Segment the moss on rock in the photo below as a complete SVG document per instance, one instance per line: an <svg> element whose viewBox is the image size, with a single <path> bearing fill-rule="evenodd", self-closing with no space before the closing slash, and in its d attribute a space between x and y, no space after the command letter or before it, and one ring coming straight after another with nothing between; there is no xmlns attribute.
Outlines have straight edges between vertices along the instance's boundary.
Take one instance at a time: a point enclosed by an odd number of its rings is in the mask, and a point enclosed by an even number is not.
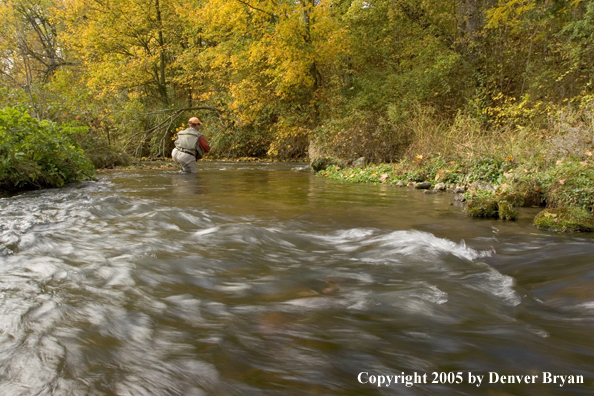
<svg viewBox="0 0 594 396"><path fill-rule="evenodd" d="M330 166L337 166L343 168L347 166L346 162L335 158L329 157L325 157L314 160L310 163L310 166L314 172L318 172L324 170Z"/></svg>
<svg viewBox="0 0 594 396"><path fill-rule="evenodd" d="M464 209L464 212L471 217L486 218L499 218L498 207L498 203L495 199L487 198L476 198L467 202L467 203Z"/></svg>
<svg viewBox="0 0 594 396"><path fill-rule="evenodd" d="M594 231L594 216L586 210L575 207L566 207L562 208L556 208L546 209L540 212L534 219L534 225L540 229L549 230L559 232L575 232L579 231L584 232Z"/></svg>
<svg viewBox="0 0 594 396"><path fill-rule="evenodd" d="M499 218L505 220L517 220L518 216L518 212L514 209L513 204L506 201L498 201L498 210Z"/></svg>

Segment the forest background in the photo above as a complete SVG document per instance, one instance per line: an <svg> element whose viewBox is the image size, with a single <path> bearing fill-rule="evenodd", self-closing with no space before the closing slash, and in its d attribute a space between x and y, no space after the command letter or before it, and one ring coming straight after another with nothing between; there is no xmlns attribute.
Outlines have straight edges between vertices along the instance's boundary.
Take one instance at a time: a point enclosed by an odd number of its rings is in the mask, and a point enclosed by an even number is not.
<svg viewBox="0 0 594 396"><path fill-rule="evenodd" d="M215 158L265 157L283 159L302 159L325 156L353 159L362 156L373 162L393 162L408 157L495 155L518 157L525 146L547 143L551 148L582 156L584 144L592 139L592 81L594 74L594 2L585 0L368 0L0 0L0 107L29 105L33 116L63 125L87 126L76 138L97 166L109 166L122 151L137 156L168 156L174 135L191 115L200 115ZM494 143L507 148L500 152L493 148Z"/></svg>

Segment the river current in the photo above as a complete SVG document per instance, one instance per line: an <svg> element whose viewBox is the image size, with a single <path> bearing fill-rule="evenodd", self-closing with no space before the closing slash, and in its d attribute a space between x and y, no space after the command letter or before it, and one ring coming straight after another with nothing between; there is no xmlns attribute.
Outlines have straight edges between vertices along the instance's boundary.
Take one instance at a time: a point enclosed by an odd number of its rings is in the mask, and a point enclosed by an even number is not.
<svg viewBox="0 0 594 396"><path fill-rule="evenodd" d="M539 209L523 209L517 222L471 219L463 216L449 194L428 195L407 188L337 182L314 176L305 164L264 164L200 162L198 175L186 175L170 169L105 172L94 182L0 198L0 396L59 395L589 395L594 394L594 240L593 234L555 234L537 230L530 222Z"/></svg>

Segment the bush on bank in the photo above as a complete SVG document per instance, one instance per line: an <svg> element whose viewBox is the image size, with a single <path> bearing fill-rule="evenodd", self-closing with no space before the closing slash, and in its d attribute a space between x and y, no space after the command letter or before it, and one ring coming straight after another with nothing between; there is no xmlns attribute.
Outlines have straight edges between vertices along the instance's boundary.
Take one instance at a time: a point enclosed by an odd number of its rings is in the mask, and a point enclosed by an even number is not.
<svg viewBox="0 0 594 396"><path fill-rule="evenodd" d="M66 183L89 179L94 177L94 168L91 162L86 158L82 149L71 137L74 133L80 133L83 128L78 127L62 126L47 120L40 121L32 117L26 109L15 107L0 109L0 189L12 191L13 190L52 187L61 187Z"/></svg>

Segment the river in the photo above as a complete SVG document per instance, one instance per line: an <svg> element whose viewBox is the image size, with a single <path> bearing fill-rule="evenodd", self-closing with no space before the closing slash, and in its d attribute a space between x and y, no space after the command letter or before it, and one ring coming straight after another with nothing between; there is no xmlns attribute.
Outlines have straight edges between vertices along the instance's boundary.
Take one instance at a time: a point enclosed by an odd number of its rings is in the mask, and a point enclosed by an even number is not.
<svg viewBox="0 0 594 396"><path fill-rule="evenodd" d="M305 164L224 163L200 162L198 175L184 175L170 169L105 172L96 181L58 189L28 192L0 198L0 396L27 395L566 395L594 394L594 242L593 234L555 234L537 230L531 223L537 209L523 209L517 222L465 218L449 194L428 195L407 188L338 182L314 176Z"/></svg>

